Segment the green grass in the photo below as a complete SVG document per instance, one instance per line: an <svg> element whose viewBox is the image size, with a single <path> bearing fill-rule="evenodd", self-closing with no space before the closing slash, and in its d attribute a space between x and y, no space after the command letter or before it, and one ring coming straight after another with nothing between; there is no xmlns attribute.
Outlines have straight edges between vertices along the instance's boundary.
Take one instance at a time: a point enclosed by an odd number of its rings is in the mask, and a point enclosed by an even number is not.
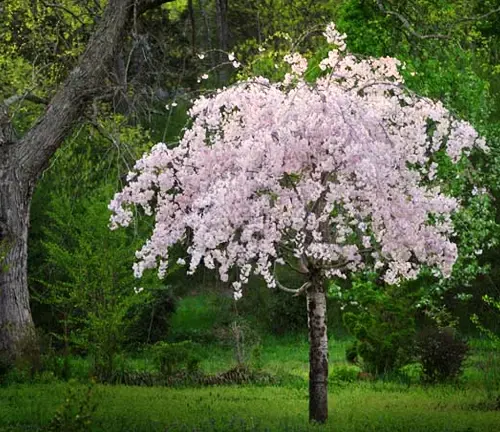
<svg viewBox="0 0 500 432"><path fill-rule="evenodd" d="M161 431L314 431L361 432L365 431L438 432L495 432L500 429L500 410L494 410L493 400L499 393L498 380L488 381L491 374L499 375L500 365L498 361L488 370L477 367L492 357L498 360L497 349L478 342L473 342L473 352L467 364L466 372L459 384L427 387L415 384L418 377L408 382L388 381L364 382L356 381L356 370L349 369L344 360L345 342L331 340L330 347L331 364L330 405L330 420L324 428L308 426L307 407L308 342L306 336L296 335L283 338L263 337L261 359L263 370L286 377L280 386L226 386L195 388L154 388L95 385L92 399L98 406L92 417L91 431L117 432L122 431L152 432ZM68 388L72 386L84 395L85 385L53 382L47 384L17 384L0 389L0 432L27 431L43 431L66 398ZM206 373L226 370L234 364L232 352L217 345L203 347L205 354L201 366ZM126 359L129 365L146 370L152 366L148 359ZM78 412L78 402L72 402L73 416ZM73 431L72 426L67 426L60 431Z"/></svg>
<svg viewBox="0 0 500 432"><path fill-rule="evenodd" d="M343 388L332 388L330 396L330 420L327 426L320 428L310 428L307 419L307 393L305 389L294 389L283 387L221 387L190 389L145 388L117 386L95 386L93 399L97 404L97 409L93 416L92 431L188 431L195 430L199 431L332 430L339 432L355 431L462 432L492 432L500 430L500 411L479 411L484 394L476 390L465 390L447 386L428 388L403 386L392 383L356 383ZM36 431L48 423L64 399L68 384L46 385L21 385L0 389L0 431Z"/></svg>

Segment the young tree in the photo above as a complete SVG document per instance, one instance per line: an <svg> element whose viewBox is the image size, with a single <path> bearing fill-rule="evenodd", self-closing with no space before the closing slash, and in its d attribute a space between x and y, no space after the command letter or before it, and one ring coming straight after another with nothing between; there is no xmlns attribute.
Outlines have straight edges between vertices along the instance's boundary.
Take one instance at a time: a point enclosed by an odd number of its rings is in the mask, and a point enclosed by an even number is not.
<svg viewBox="0 0 500 432"><path fill-rule="evenodd" d="M33 99L31 95L13 95L0 104L0 248L4 251L0 256L0 354L11 357L16 354L16 345L30 330L32 326L27 279L27 238L30 203L34 186L52 156L81 117L88 102L101 93L106 83L110 64L114 60L126 33L134 17L150 9L172 0L110 0L84 52L76 65L49 102L43 114L21 139L16 139L11 126L8 109L11 104L22 98Z"/></svg>
<svg viewBox="0 0 500 432"><path fill-rule="evenodd" d="M391 58L358 59L345 51L345 39L331 23L324 34L332 48L318 66L324 73L312 84L304 78L308 63L299 53L292 53L285 58L292 68L282 82L274 83L261 77L240 82L211 96L197 99L189 113L193 122L176 148L169 148L161 142L140 160L128 177L129 183L111 202L112 227L129 225L133 217L131 206L140 205L147 214L156 214L152 236L136 255L135 273L139 278L145 269L158 267L159 277L164 276L168 264L170 247L179 242L188 243L189 271L193 273L201 262L208 268L217 268L222 279L228 281L231 268L239 268L239 276L233 283L235 298L242 297L242 287L252 273L263 277L269 287L306 294L310 344L310 420L323 423L328 417L327 398L328 356L325 281L330 278L345 278L348 273L371 267L381 271L386 282L396 284L403 278L416 278L422 265L434 267L436 273L448 276L457 257L457 248L450 238L453 234L451 216L459 205L456 199L443 195L436 178L437 160L445 155L455 162L474 146L484 147L484 142L469 123L456 119L438 102L416 96L404 88L398 60ZM287 288L277 280L276 267L288 264L304 276L306 282L298 289Z"/></svg>

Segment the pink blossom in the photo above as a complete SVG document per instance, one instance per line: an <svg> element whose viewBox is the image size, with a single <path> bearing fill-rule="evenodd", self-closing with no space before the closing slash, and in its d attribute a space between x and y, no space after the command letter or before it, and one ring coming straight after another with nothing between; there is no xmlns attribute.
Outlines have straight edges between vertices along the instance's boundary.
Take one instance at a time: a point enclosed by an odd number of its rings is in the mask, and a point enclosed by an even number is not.
<svg viewBox="0 0 500 432"><path fill-rule="evenodd" d="M446 196L432 181L438 168L432 155L443 148L455 163L465 150L485 143L468 122L454 119L441 103L412 95L401 86L400 62L392 58L357 58L338 49L332 50L320 64L330 71L313 85L302 79L308 62L296 52L286 57L292 71L284 86L261 77L242 82L195 101L189 112L192 123L177 147L172 149L160 143L138 161L124 189L116 194L110 205L112 212L111 227L127 226L133 218L132 206L137 206L156 217L152 235L138 253L134 271L138 277L148 268L158 268L160 276L165 274L169 259L168 248L190 235L188 270L193 273L201 263L210 268L217 268L222 279L227 280L231 267L240 268L239 280L234 284L236 298L241 296L241 287L252 273L261 275L270 288L276 286L273 270L275 263L283 263L284 255L300 260L309 268L320 269L326 277L341 277L366 267L385 268L385 282L397 283L403 278L416 278L422 264L433 266L447 277L457 257L457 246L450 240L453 230L450 215L458 209L457 199ZM331 27L326 31L327 38L338 47L346 38ZM429 132L429 121L434 124L433 132Z"/></svg>

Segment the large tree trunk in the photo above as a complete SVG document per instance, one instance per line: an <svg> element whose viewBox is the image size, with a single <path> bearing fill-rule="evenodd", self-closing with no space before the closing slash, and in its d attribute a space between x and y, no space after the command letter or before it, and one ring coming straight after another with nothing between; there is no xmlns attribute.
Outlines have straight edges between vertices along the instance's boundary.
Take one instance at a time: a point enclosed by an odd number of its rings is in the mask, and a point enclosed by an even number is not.
<svg viewBox="0 0 500 432"><path fill-rule="evenodd" d="M32 332L32 323L27 286L27 240L29 217L29 204L31 196L31 191L17 175L15 171L5 166L5 160L0 165L0 302L0 356L4 360L12 361L14 353L20 347L18 343Z"/></svg>
<svg viewBox="0 0 500 432"><path fill-rule="evenodd" d="M88 103L105 88L110 65L116 57L125 34L133 27L132 22L134 17L150 9L172 0L109 0L104 12L83 54L75 67L50 101L44 113L22 139L14 140L9 122L8 109L9 105L23 98L16 95L0 104L0 305L0 350L3 357L15 358L18 353L19 342L33 327L29 304L29 295L27 279L27 233L29 221L29 208L33 188L52 156L61 145L74 126L80 119Z"/></svg>
<svg viewBox="0 0 500 432"><path fill-rule="evenodd" d="M307 302L310 352L309 361L310 365L309 384L309 418L311 422L325 423L328 417L327 383L328 377L328 345L326 315L326 296L323 276L318 273L313 273L310 278L311 285L307 291Z"/></svg>

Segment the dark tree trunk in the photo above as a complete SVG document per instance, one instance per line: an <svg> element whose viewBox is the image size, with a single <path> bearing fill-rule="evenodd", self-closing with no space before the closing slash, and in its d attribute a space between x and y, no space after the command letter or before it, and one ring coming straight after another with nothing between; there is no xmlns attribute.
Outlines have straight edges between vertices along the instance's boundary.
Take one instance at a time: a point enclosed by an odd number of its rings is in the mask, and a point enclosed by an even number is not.
<svg viewBox="0 0 500 432"><path fill-rule="evenodd" d="M50 159L79 120L89 101L101 92L106 84L110 66L118 53L124 36L132 27L132 20L134 16L172 0L109 0L102 17L84 52L76 66L48 104L46 111L21 140L14 140L9 122L8 105L21 99L16 95L0 104L0 353L1 357L14 358L18 354L19 342L33 327L29 304L29 296L27 278L27 234L29 222L29 209L33 188Z"/></svg>
<svg viewBox="0 0 500 432"><path fill-rule="evenodd" d="M307 302L310 352L309 361L310 365L309 384L309 418L311 422L325 423L328 417L328 398L327 391L328 369L328 345L326 315L326 296L323 277L318 273L312 273L310 279L311 285L307 291Z"/></svg>
<svg viewBox="0 0 500 432"><path fill-rule="evenodd" d="M229 47L229 32L227 15L228 13L228 0L216 0L216 16L217 30L219 49L219 65L228 61L226 53ZM228 67L226 65L220 67L219 72L219 84L225 84L228 79Z"/></svg>
<svg viewBox="0 0 500 432"><path fill-rule="evenodd" d="M6 159L0 165L0 303L0 356L5 357L4 361L13 359L14 352L19 346L19 342L33 330L32 321L29 303L29 296L27 288L27 239L29 219L29 204L31 197L31 188L20 177L16 171L6 166Z"/></svg>

